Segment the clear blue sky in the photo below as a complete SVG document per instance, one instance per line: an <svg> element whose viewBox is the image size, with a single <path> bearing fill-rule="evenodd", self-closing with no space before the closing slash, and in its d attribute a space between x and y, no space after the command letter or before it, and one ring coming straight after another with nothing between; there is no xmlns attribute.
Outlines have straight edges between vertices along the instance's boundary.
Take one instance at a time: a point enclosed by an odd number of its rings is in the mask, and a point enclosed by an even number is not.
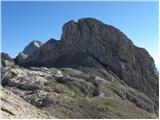
<svg viewBox="0 0 160 120"><path fill-rule="evenodd" d="M27 44L33 40L39 40L45 42L51 38L60 39L61 31L63 24L72 19L77 20L83 17L93 17L98 19L102 21L107 24L110 24L118 28L123 32L133 41L135 45L142 47L148 50L151 55L155 58L157 54L158 48L158 2L58 2L54 1L48 2L24 2L2 2L2 45L2 51L9 53L10 56L15 57Z"/></svg>

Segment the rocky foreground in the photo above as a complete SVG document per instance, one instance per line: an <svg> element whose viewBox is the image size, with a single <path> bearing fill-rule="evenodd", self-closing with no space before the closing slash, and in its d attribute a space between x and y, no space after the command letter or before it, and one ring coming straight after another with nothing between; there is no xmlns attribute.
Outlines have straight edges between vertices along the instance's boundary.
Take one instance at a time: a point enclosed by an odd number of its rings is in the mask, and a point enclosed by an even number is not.
<svg viewBox="0 0 160 120"><path fill-rule="evenodd" d="M12 119L16 118L19 119L23 119L25 118L32 119L30 118L34 119L39 118L37 119L49 118L47 119L52 119L55 117L53 117L46 112L42 110L41 110L34 106L30 104L24 100L20 97L15 94L9 90L8 90L5 88L1 88L1 118L4 119Z"/></svg>
<svg viewBox="0 0 160 120"><path fill-rule="evenodd" d="M2 61L1 70L1 83L4 89L11 92L18 97L20 97L31 106L34 107L40 111L47 112L49 116L41 115L37 116L35 112L35 116L42 118L52 118L53 115L56 118L124 118L158 118L159 101L158 90L159 85L158 78L158 74L155 67L153 58L148 53L145 49L141 48L135 46L130 39L119 30L109 25L107 25L98 20L91 18L87 18L81 19L78 22L70 21L63 26L61 41L59 41L52 39L43 44L38 41L31 42L15 59L11 59L8 54L2 53L1 56ZM18 113L14 114L14 118L18 118Z"/></svg>

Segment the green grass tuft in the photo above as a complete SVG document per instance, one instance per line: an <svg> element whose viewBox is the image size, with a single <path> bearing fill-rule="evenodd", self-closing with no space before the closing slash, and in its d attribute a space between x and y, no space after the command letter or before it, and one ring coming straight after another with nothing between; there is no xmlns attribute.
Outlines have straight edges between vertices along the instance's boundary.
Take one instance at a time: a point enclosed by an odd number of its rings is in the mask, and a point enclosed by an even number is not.
<svg viewBox="0 0 160 120"><path fill-rule="evenodd" d="M11 115L16 115L7 109L2 107L1 107L1 110L10 114Z"/></svg>

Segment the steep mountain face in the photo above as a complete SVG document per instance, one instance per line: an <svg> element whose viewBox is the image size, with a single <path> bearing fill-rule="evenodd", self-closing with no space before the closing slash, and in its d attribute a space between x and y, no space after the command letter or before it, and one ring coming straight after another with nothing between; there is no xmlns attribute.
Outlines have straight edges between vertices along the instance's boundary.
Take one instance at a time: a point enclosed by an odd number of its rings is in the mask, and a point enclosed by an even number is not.
<svg viewBox="0 0 160 120"><path fill-rule="evenodd" d="M18 55L15 60L16 64L7 69L11 66L4 66L2 70L2 78L2 85L20 96L27 101L36 106L47 111L57 118L153 118L158 116L158 108L159 104L158 97L158 86L159 88L158 76L153 59L145 49L135 46L129 38L122 32L111 25L107 25L98 20L91 18L82 18L76 22L72 20L67 23L63 26L61 40L51 39L42 45L42 44L37 45L34 41L26 47L23 52ZM35 49L32 49L32 43ZM1 60L5 62L6 58Z"/></svg>
<svg viewBox="0 0 160 120"><path fill-rule="evenodd" d="M87 67L92 68L105 69L106 71L110 71L115 74L126 83L131 86L143 92L157 101L158 93L158 77L155 71L156 71L153 58L151 57L145 49L136 47L121 31L113 27L114 26L107 25L95 19L91 18L87 18L85 19L81 19L77 22L71 21L67 23L63 26L63 30L61 40L57 41L53 39L50 40L36 51L30 56L26 59L22 65L31 66L36 66L59 67L70 67L74 68Z"/></svg>

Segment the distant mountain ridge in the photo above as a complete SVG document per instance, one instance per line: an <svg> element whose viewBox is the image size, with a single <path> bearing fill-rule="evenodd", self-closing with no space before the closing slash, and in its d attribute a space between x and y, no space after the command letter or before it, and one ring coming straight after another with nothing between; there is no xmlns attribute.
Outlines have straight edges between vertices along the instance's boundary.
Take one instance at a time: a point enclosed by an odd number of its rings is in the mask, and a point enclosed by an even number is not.
<svg viewBox="0 0 160 120"><path fill-rule="evenodd" d="M29 55L35 51L37 49L42 46L42 43L41 42L37 40L33 40L30 44L26 46L22 52L27 55Z"/></svg>
<svg viewBox="0 0 160 120"><path fill-rule="evenodd" d="M28 44L24 49L23 51L19 53L17 57L15 59L16 63L20 63L21 62L34 52L43 45L40 41L36 40L34 40Z"/></svg>

